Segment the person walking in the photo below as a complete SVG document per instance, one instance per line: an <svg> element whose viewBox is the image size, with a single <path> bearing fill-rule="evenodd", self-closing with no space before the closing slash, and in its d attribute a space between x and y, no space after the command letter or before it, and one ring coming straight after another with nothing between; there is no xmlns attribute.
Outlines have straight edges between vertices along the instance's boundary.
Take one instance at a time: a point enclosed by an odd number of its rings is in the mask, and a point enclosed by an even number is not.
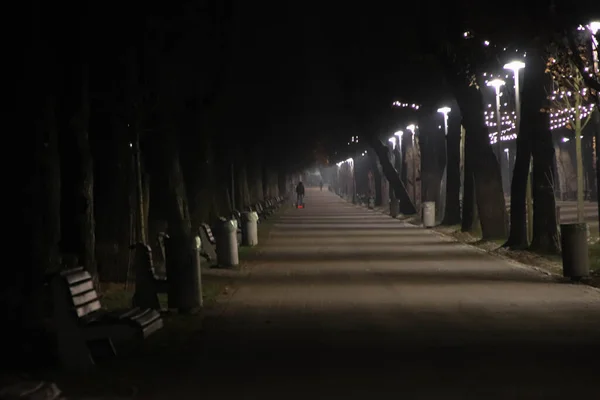
<svg viewBox="0 0 600 400"><path fill-rule="evenodd" d="M305 192L305 188L301 180L296 187L297 199L297 206L304 205L303 200Z"/></svg>

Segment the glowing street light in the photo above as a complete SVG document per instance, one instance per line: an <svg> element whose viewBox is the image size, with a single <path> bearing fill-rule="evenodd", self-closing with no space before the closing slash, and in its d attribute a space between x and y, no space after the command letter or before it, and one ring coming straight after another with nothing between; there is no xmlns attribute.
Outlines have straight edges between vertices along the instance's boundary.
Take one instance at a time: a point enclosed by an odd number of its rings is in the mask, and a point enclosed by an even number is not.
<svg viewBox="0 0 600 400"><path fill-rule="evenodd" d="M392 151L395 147L396 140L394 136L388 139L388 142L391 143L392 147Z"/></svg>
<svg viewBox="0 0 600 400"><path fill-rule="evenodd" d="M451 110L451 108L447 107L442 107L437 110L438 113L442 113L444 117L444 121L445 135L447 138L448 132L448 115Z"/></svg>
<svg viewBox="0 0 600 400"><path fill-rule="evenodd" d="M589 23L588 28L595 36L600 29L600 21L593 21Z"/></svg>
<svg viewBox="0 0 600 400"><path fill-rule="evenodd" d="M520 117L521 106L520 105L520 94L519 75L519 71L526 66L524 62L520 61L513 61L504 65L504 69L511 70L513 71L515 84L515 90L516 110L517 128L517 132L519 131Z"/></svg>
<svg viewBox="0 0 600 400"><path fill-rule="evenodd" d="M500 103L501 87L506 84L504 80L499 79L495 79L488 82L486 86L494 87L496 92L496 103L497 125L497 132L496 136L497 146L497 157L499 162L501 162L500 147L500 139L502 127L502 121L500 111Z"/></svg>

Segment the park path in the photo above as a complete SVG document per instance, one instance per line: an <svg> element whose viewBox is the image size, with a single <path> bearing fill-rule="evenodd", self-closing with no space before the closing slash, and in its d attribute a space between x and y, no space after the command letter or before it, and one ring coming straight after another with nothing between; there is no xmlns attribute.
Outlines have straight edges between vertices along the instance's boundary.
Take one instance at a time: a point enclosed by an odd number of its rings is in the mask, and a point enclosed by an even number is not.
<svg viewBox="0 0 600 400"><path fill-rule="evenodd" d="M238 282L237 289L217 314L207 318L200 349L194 350L169 368L176 377L156 385L144 398L190 398L190 385L197 388L198 398L299 398L332 399L394 396L403 399L468 399L597 398L600 394L600 370L596 359L600 345L600 291L586 286L561 283L538 271L491 255L438 234L349 204L330 192L308 189L305 210L290 209L278 218L256 266Z"/></svg>

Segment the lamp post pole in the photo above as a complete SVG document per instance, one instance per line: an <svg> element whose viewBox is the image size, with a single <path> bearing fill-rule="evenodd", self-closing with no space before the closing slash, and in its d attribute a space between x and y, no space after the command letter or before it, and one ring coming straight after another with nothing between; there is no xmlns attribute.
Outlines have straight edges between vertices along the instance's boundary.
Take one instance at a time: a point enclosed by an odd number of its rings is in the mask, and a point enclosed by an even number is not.
<svg viewBox="0 0 600 400"><path fill-rule="evenodd" d="M443 114L444 120L444 156L445 154L444 170L442 176L442 185L440 185L440 203L437 207L440 221L443 221L445 216L445 211L447 193L445 193L446 196L442 196L444 189L447 192L448 182L447 184L448 152L448 142L448 115L452 108L447 107L443 107L437 110L439 113Z"/></svg>

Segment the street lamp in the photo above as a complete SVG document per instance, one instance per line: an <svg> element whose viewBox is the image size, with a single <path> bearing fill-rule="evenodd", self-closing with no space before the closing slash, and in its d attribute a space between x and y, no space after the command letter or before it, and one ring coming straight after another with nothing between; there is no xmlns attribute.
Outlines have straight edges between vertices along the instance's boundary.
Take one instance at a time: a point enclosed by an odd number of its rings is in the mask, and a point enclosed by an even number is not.
<svg viewBox="0 0 600 400"><path fill-rule="evenodd" d="M497 132L496 136L497 144L497 152L496 150L498 161L501 162L500 147L500 139L502 127L502 121L500 111L500 99L501 91L500 93L501 87L506 83L500 79L495 79L488 82L486 86L494 87L496 92L496 103L497 125Z"/></svg>
<svg viewBox="0 0 600 400"><path fill-rule="evenodd" d="M352 203L356 205L356 188L355 169L355 165L353 158L349 158L344 162L348 163L351 169L352 173L352 191L353 189L352 198Z"/></svg>
<svg viewBox="0 0 600 400"><path fill-rule="evenodd" d="M589 23L588 28L595 36L600 29L600 21L593 21Z"/></svg>
<svg viewBox="0 0 600 400"><path fill-rule="evenodd" d="M521 109L520 104L520 94L519 75L519 71L525 67L525 63L521 61L513 61L504 65L504 69L511 70L513 71L514 78L515 84L515 96L516 106L517 132L519 131L520 121L520 113Z"/></svg>
<svg viewBox="0 0 600 400"><path fill-rule="evenodd" d="M447 138L448 132L448 115L451 110L451 108L447 107L442 107L437 110L438 113L442 113L444 117L444 123L445 135Z"/></svg>
<svg viewBox="0 0 600 400"><path fill-rule="evenodd" d="M412 156L413 166L412 170L413 174L413 202L416 208L417 202L417 198L416 193L417 195L416 176L416 161L415 138L415 132L416 126L413 124L411 124L406 127L407 130L411 131L412 135Z"/></svg>
<svg viewBox="0 0 600 400"><path fill-rule="evenodd" d="M443 194L445 187L447 184L447 177L448 155L447 150L448 128L448 115L451 111L451 107L442 107L437 110L437 112L443 114L444 120L444 127L445 139L444 143L445 157L444 169L442 177L442 183L440 186L440 199L444 199ZM442 220L444 218L445 208L445 199L437 205L439 212L439 216Z"/></svg>

